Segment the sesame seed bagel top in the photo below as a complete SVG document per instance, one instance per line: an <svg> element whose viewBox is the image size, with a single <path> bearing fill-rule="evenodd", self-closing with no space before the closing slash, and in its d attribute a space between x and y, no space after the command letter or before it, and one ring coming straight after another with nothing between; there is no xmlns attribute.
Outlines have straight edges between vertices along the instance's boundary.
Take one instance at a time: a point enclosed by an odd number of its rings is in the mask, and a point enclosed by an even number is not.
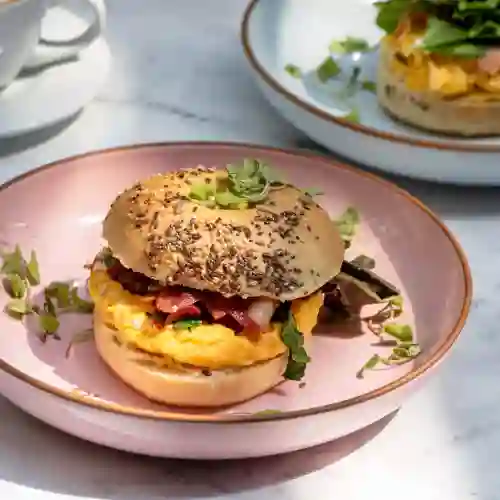
<svg viewBox="0 0 500 500"><path fill-rule="evenodd" d="M216 182L227 177L227 171L198 167L180 171L157 175L137 183L119 195L113 203L103 223L103 235L115 257L126 267L166 284L218 292L226 296L267 297L283 301L304 297L314 292L338 273L344 256L344 247L336 226L325 211L308 196L294 186L286 185L270 190L266 198L261 202L239 209L207 206L188 197L194 184Z"/></svg>

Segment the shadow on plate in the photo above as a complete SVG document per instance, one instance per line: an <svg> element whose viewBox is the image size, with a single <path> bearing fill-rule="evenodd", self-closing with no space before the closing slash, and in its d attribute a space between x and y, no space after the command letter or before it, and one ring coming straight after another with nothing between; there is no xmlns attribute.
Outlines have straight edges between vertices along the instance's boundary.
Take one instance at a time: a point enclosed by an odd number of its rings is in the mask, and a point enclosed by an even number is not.
<svg viewBox="0 0 500 500"><path fill-rule="evenodd" d="M59 339L49 336L45 341L41 340L40 329L36 316L29 316L26 321L27 337L30 348L33 354L44 363L52 367L53 373L70 386L76 387L82 391L99 397L104 400L128 406L158 410L165 408L151 402L126 386L109 370L99 356L93 339L85 333L92 327L91 315L81 314L67 314L60 317ZM43 294L39 293L33 297L33 302L40 306L43 304ZM86 296L81 286L78 293L82 297ZM84 338L80 341L72 342L77 336Z"/></svg>
<svg viewBox="0 0 500 500"><path fill-rule="evenodd" d="M397 412L366 428L334 442L286 455L254 459L227 461L198 461L159 459L128 454L82 441L53 429L25 414L0 398L0 403L4 424L0 428L0 436L3 452L0 458L0 479L35 489L82 497L134 500L147 497L162 498L192 498L211 497L270 486L315 472L334 464L362 447L382 432L395 416ZM49 452L54 460L46 460Z"/></svg>
<svg viewBox="0 0 500 500"><path fill-rule="evenodd" d="M0 138L0 158L9 156L30 149L51 139L61 133L73 123L78 118L82 111L80 111L70 117L50 126L31 132L25 134L21 134L4 138Z"/></svg>

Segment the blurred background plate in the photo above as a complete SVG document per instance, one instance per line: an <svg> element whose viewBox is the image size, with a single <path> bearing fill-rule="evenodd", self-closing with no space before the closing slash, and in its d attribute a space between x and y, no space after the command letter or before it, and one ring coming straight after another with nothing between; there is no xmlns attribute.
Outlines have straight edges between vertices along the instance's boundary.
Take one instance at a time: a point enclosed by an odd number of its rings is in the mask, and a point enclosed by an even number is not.
<svg viewBox="0 0 500 500"><path fill-rule="evenodd" d="M263 0L252 0L244 15L241 34L244 50L259 87L275 109L297 128L328 149L359 164L411 177L447 183L475 185L500 185L500 138L468 139L457 139L426 133L398 123L387 116L378 105L376 95L365 91L356 92L350 101L359 114L359 122L348 121L342 118L350 109L344 98L339 96L334 83L320 84L314 74L316 67L328 56L328 47L333 40L342 40L349 36L362 38L375 45L380 38L381 32L375 23L376 12L371 0ZM362 69L362 78L372 82L376 80L377 51L362 56L358 63ZM297 65L304 73L304 79L293 78L285 69L287 64Z"/></svg>

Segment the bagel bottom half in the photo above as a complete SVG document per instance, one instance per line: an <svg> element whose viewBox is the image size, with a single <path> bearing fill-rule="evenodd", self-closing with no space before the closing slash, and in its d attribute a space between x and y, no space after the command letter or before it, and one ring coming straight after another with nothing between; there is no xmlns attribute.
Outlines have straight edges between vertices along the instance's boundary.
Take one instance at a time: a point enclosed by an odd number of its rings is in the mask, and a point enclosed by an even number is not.
<svg viewBox="0 0 500 500"><path fill-rule="evenodd" d="M228 370L214 370L205 375L200 369L189 369L179 371L153 364L154 356L137 351L117 342L114 330L106 325L96 314L94 321L95 342L100 357L116 375L129 386L150 400L160 403L179 406L204 407L216 407L229 405L248 400L265 392L283 381L283 374L286 367L288 355L287 353L273 359L246 367Z"/></svg>

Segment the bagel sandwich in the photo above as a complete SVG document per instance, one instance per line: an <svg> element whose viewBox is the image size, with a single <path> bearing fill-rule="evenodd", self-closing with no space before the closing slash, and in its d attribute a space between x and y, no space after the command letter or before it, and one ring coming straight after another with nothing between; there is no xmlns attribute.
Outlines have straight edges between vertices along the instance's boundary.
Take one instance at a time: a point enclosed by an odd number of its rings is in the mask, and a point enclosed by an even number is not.
<svg viewBox="0 0 500 500"><path fill-rule="evenodd" d="M253 398L287 379L298 381L303 378L309 360L308 347L325 295L322 288L341 271L345 248L337 226L311 196L290 184L278 181L267 166L255 160L245 160L244 164L223 169L200 167L159 174L138 182L117 196L104 219L102 233L104 245L91 266L88 288L94 304L94 336L99 356L123 382L149 399L164 404L198 407L215 407L229 405Z"/></svg>

